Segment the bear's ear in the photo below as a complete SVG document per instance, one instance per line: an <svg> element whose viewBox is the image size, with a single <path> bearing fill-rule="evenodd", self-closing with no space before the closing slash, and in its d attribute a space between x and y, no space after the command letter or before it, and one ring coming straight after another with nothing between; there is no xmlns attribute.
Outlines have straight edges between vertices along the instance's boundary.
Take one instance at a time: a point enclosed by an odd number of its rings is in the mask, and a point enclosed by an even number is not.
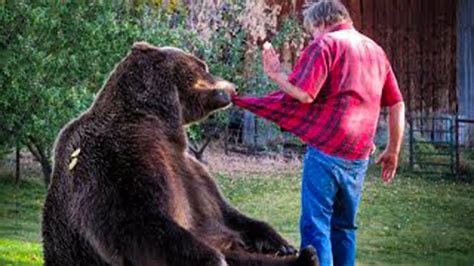
<svg viewBox="0 0 474 266"><path fill-rule="evenodd" d="M133 50L140 50L142 51L153 50L157 49L157 47L150 44L146 42L140 41L142 42L135 42L132 47Z"/></svg>

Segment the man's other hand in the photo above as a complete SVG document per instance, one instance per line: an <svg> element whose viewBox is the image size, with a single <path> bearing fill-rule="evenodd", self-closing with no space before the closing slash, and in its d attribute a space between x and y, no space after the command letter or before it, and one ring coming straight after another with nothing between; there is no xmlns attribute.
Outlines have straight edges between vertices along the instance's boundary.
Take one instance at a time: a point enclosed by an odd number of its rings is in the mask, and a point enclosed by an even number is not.
<svg viewBox="0 0 474 266"><path fill-rule="evenodd" d="M376 164L381 164L382 168L382 180L386 183L390 183L394 177L395 176L398 164L398 153L396 152L392 152L387 149L381 153L376 162Z"/></svg>
<svg viewBox="0 0 474 266"><path fill-rule="evenodd" d="M397 169L398 163L398 156L400 152L401 144L403 140L403 136L405 121L405 106L403 102L399 102L389 107L389 141L386 149L382 153L379 157L376 163L382 165L382 178L384 182L388 183L392 180L395 175Z"/></svg>

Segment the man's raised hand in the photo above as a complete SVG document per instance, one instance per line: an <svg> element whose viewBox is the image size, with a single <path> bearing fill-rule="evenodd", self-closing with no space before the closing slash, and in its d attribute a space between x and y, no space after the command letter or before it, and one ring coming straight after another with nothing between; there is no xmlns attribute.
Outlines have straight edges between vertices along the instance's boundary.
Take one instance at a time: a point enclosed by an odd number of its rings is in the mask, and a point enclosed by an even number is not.
<svg viewBox="0 0 474 266"><path fill-rule="evenodd" d="M265 72L269 77L273 79L273 78L277 73L281 71L281 65L278 54L269 42L266 42L263 46L262 59L263 57L263 68Z"/></svg>

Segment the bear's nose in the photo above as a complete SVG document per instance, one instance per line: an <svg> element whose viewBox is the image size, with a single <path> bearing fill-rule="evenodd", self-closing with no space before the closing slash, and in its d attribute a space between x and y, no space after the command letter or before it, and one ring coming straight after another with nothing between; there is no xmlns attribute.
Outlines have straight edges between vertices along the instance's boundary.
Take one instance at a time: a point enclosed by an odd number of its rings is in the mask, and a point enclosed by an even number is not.
<svg viewBox="0 0 474 266"><path fill-rule="evenodd" d="M219 92L218 93L219 97L221 97L227 100L228 99L230 99L230 95L228 93L227 94L225 90L221 89L217 91Z"/></svg>
<svg viewBox="0 0 474 266"><path fill-rule="evenodd" d="M213 103L217 104L217 106L218 108L226 106L231 103L231 95L222 89L218 89L213 91L214 96L212 98Z"/></svg>

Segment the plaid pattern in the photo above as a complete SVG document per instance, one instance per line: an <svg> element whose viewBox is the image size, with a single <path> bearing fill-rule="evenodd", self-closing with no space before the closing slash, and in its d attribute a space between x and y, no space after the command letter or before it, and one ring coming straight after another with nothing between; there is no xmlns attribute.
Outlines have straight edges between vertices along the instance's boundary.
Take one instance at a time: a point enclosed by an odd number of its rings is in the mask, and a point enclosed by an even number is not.
<svg viewBox="0 0 474 266"><path fill-rule="evenodd" d="M315 99L312 104L304 104L281 91L275 91L263 97L249 97L233 96L233 103L277 124L284 129L292 133L310 145L330 155L350 160L367 159L370 154L381 106L390 106L403 100L396 79L385 53L378 45L367 37L359 33L349 24L339 24L329 32L315 39L303 52L289 78L289 82L305 91Z"/></svg>

